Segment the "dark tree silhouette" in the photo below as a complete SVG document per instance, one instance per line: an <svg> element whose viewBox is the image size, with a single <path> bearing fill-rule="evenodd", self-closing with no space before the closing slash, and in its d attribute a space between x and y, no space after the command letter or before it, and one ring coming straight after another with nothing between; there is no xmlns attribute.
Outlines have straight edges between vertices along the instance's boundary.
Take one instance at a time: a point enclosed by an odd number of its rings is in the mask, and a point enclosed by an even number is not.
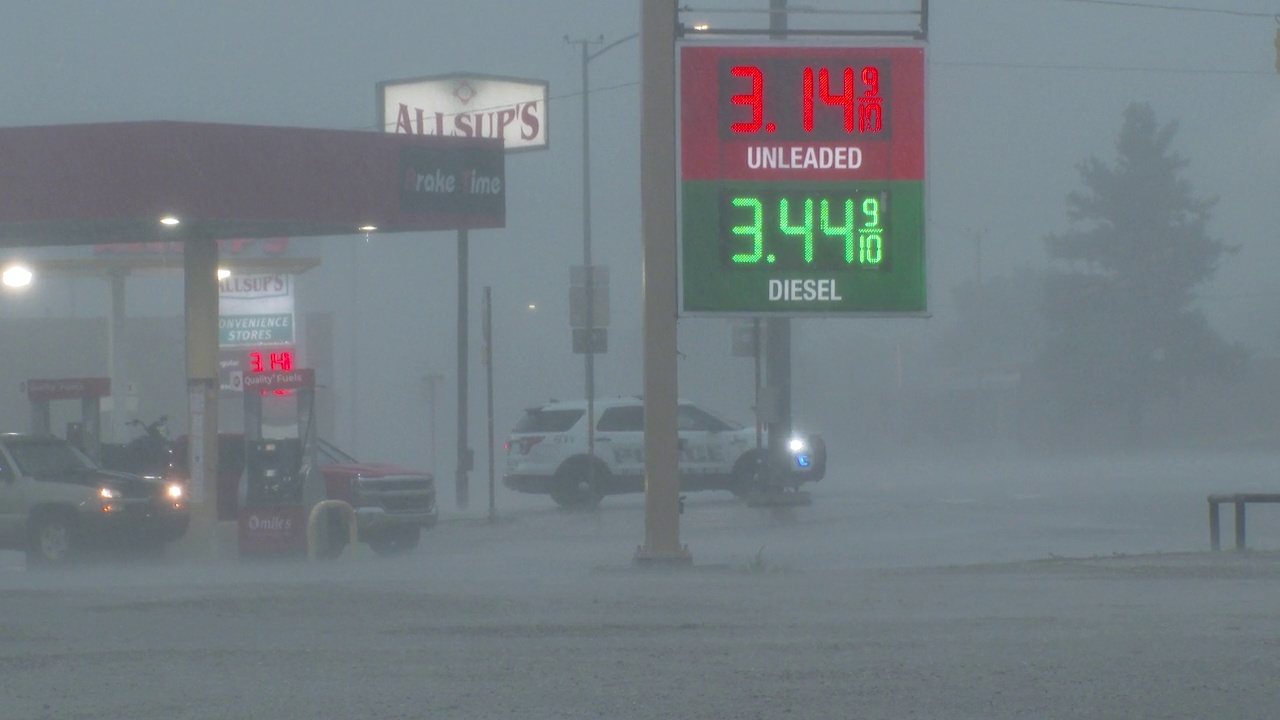
<svg viewBox="0 0 1280 720"><path fill-rule="evenodd" d="M1148 104L1136 103L1126 108L1114 165L1091 157L1078 166L1084 188L1067 195L1067 212L1072 229L1046 239L1049 255L1059 263L1046 279L1044 314L1048 336L1036 366L1043 400L1067 428L1078 430L1105 415L1124 414L1131 442L1142 443L1147 409L1155 398L1176 395L1190 383L1229 378L1243 366L1245 351L1222 340L1194 305L1196 287L1213 275L1223 254L1236 250L1209 235L1207 229L1216 198L1197 197L1181 174L1188 162L1170 149L1177 127L1175 122L1160 125Z"/></svg>

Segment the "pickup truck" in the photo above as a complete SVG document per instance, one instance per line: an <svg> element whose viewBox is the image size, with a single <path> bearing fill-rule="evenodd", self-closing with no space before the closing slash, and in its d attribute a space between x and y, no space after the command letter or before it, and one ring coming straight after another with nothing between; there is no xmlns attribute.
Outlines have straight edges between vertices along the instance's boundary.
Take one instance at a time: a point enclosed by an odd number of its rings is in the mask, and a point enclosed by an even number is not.
<svg viewBox="0 0 1280 720"><path fill-rule="evenodd" d="M356 512L359 541L367 543L378 556L391 556L409 553L418 545L422 529L434 527L438 518L433 474L392 464L361 462L325 440L317 440L317 466L323 477L326 499L342 500L351 505ZM243 434L220 433L218 438L217 516L219 521L237 521L241 502L240 486L245 467L245 444ZM171 479L187 478L187 436L182 436L173 442ZM331 544L324 554L335 554L342 549ZM329 540L341 540L339 535Z"/></svg>

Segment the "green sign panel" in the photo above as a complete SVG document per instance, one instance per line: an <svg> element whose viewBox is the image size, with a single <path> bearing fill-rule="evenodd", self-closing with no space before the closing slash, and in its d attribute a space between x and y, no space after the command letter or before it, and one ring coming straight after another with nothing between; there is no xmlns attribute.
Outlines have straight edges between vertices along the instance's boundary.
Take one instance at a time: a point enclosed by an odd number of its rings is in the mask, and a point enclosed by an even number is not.
<svg viewBox="0 0 1280 720"><path fill-rule="evenodd" d="M681 309L684 314L869 315L926 313L923 80L924 61L922 48L685 46L680 49L680 213Z"/></svg>
<svg viewBox="0 0 1280 720"><path fill-rule="evenodd" d="M276 313L272 314L219 316L219 324L220 346L270 345L293 344L295 339L292 313Z"/></svg>

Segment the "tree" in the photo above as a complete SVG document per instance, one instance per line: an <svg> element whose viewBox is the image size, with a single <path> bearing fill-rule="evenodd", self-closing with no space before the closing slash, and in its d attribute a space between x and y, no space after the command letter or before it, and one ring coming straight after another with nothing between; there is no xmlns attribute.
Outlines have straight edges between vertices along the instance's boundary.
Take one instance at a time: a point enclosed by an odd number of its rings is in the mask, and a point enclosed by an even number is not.
<svg viewBox="0 0 1280 720"><path fill-rule="evenodd" d="M1222 340L1194 305L1196 287L1213 275L1222 256L1236 250L1209 236L1207 230L1216 198L1197 197L1180 174L1188 162L1171 150L1177 123L1158 124L1149 105L1135 102L1126 108L1114 165L1090 157L1078 166L1084 188L1066 196L1069 231L1046 238L1048 252L1060 265L1046 278L1044 315L1049 335L1037 365L1046 403L1070 426L1095 422L1102 413L1122 411L1132 442L1142 442L1147 408L1154 399L1178 394L1187 384L1211 378L1229 378L1243 366L1245 351Z"/></svg>

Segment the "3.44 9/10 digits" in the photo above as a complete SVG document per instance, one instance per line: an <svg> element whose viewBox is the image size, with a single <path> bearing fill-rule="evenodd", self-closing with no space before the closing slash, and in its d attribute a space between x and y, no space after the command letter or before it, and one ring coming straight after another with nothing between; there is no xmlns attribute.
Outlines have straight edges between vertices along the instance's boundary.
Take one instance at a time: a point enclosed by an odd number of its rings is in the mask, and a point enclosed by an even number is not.
<svg viewBox="0 0 1280 720"><path fill-rule="evenodd" d="M772 266L825 270L858 268L880 269L885 261L885 229L882 217L882 199L877 196L787 196L733 195L728 198L721 217L721 237L725 247L724 257L727 266L741 268Z"/></svg>

